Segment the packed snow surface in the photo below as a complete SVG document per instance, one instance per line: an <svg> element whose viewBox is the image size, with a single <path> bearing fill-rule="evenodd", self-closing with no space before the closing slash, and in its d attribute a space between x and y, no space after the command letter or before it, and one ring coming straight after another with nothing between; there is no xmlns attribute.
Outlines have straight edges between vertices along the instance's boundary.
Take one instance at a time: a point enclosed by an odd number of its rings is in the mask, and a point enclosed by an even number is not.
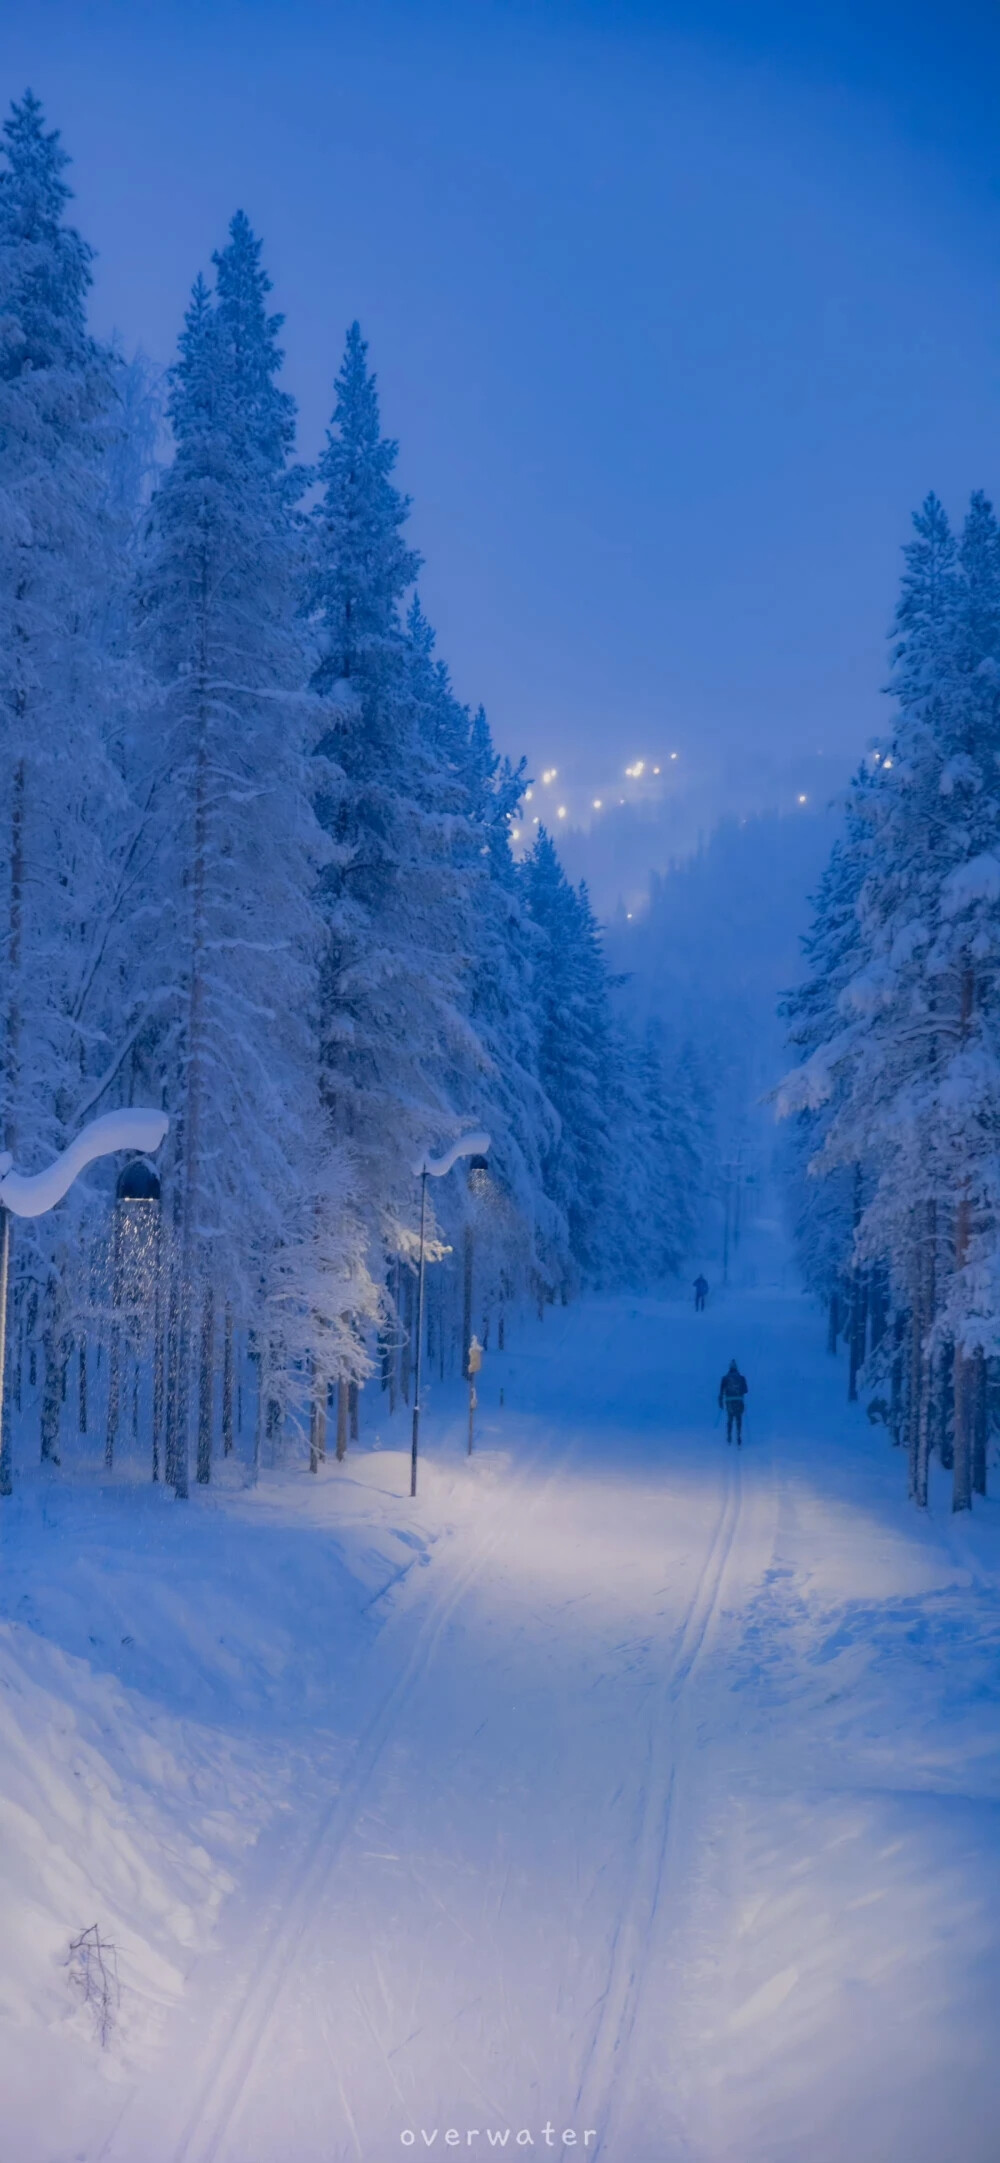
<svg viewBox="0 0 1000 2163"><path fill-rule="evenodd" d="M2 1515L0 2076L6 2157L25 2163L374 2163L411 2152L587 2154L628 2163L995 2163L1000 2070L994 2035L1000 1978L1000 1699L997 1505L954 1524L943 1486L922 1518L906 1504L900 1460L845 1395L811 1305L762 1263L757 1282L713 1295L703 1317L681 1299L591 1300L522 1327L480 1375L481 1446L468 1462L459 1390L433 1397L418 1502L409 1503L404 1421L369 1387L364 1442L341 1467L266 1471L255 1491L214 1488L181 1506L137 1485L26 1481ZM93 1923L117 1950L121 2007L103 2050L68 1945ZM745 1448L728 1450L714 1410L719 1377L734 1353L751 1382Z"/></svg>

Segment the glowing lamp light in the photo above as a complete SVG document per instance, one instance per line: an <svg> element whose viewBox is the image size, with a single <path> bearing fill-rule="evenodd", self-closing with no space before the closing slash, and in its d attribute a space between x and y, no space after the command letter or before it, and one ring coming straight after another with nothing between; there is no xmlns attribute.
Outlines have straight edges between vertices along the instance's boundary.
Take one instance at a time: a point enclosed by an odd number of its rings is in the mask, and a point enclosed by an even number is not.
<svg viewBox="0 0 1000 2163"><path fill-rule="evenodd" d="M678 752L674 751L670 755L671 760L676 760L678 756Z"/></svg>
<svg viewBox="0 0 1000 2163"><path fill-rule="evenodd" d="M124 1167L116 1183L116 1203L131 1206L136 1204L158 1205L162 1196L160 1181L153 1167L143 1158L136 1158Z"/></svg>
<svg viewBox="0 0 1000 2163"><path fill-rule="evenodd" d="M593 808L598 809L602 808L602 799L593 799Z"/></svg>
<svg viewBox="0 0 1000 2163"><path fill-rule="evenodd" d="M557 815L560 819L564 819L567 815L567 808L564 806L558 806Z"/></svg>
<svg viewBox="0 0 1000 2163"><path fill-rule="evenodd" d="M797 800L800 805L804 805L808 801L806 794L800 793Z"/></svg>
<svg viewBox="0 0 1000 2163"><path fill-rule="evenodd" d="M557 777L557 769L553 768L543 772L542 781L544 785L550 785Z"/></svg>
<svg viewBox="0 0 1000 2163"><path fill-rule="evenodd" d="M653 767L653 772L655 776L659 775L661 770L659 766L657 765Z"/></svg>
<svg viewBox="0 0 1000 2163"><path fill-rule="evenodd" d="M477 1153L470 1158L467 1178L468 1192L480 1200L489 1193L491 1184L487 1156Z"/></svg>
<svg viewBox="0 0 1000 2163"><path fill-rule="evenodd" d="M521 832L520 828L513 828L511 831L511 840L517 842L521 837Z"/></svg>
<svg viewBox="0 0 1000 2163"><path fill-rule="evenodd" d="M532 800L533 794L533 790L530 788L525 791L525 801L529 801Z"/></svg>
<svg viewBox="0 0 1000 2163"><path fill-rule="evenodd" d="M884 759L883 764L885 769L891 768L893 763L892 759L888 757Z"/></svg>

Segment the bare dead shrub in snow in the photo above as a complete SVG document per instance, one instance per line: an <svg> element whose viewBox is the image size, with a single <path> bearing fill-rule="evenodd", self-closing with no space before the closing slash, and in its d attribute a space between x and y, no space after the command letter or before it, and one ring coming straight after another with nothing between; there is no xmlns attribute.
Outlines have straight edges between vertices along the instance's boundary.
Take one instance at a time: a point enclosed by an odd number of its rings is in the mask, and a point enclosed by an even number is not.
<svg viewBox="0 0 1000 2163"><path fill-rule="evenodd" d="M107 2047L116 2023L121 1998L116 1945L101 1938L98 1924L94 1923L69 1944L69 1964L71 1981L81 1994L84 2005L91 2009L101 2047Z"/></svg>

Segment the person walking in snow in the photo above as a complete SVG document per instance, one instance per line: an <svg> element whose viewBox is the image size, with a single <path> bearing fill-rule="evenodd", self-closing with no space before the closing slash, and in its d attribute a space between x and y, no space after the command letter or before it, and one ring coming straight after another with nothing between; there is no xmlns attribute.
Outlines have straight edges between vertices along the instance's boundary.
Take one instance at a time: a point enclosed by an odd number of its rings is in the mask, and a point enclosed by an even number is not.
<svg viewBox="0 0 1000 2163"><path fill-rule="evenodd" d="M741 1446L743 1421L746 1397L748 1393L748 1383L739 1368L734 1357L720 1384L718 1402L720 1407L725 1409L727 1418L727 1443L731 1443L734 1424L736 1429L737 1446Z"/></svg>
<svg viewBox="0 0 1000 2163"><path fill-rule="evenodd" d="M702 1312L705 1308L709 1286L703 1274L699 1275L694 1281L695 1305L697 1311Z"/></svg>

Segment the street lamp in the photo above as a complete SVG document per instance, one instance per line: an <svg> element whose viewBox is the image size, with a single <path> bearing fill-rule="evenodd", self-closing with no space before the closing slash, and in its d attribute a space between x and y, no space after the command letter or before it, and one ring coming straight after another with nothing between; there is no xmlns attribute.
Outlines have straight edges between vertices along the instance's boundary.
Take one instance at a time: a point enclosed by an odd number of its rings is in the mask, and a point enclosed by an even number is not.
<svg viewBox="0 0 1000 2163"><path fill-rule="evenodd" d="M425 1268L425 1225L427 1180L429 1176L444 1177L462 1157L478 1158L484 1168L491 1137L484 1133L478 1132L462 1138L438 1158L425 1153L413 1167L414 1176L421 1178L421 1194L416 1347L411 1453L411 1498L416 1496L418 1455Z"/></svg>
<svg viewBox="0 0 1000 2163"><path fill-rule="evenodd" d="M30 1175L16 1173L10 1152L0 1152L0 1496L11 1493L10 1447L5 1408L6 1351L11 1215L31 1220L48 1212L63 1198L81 1171L99 1158L125 1150L147 1153L157 1150L169 1129L169 1118L162 1110L128 1107L102 1115L88 1124L74 1140L44 1171Z"/></svg>

